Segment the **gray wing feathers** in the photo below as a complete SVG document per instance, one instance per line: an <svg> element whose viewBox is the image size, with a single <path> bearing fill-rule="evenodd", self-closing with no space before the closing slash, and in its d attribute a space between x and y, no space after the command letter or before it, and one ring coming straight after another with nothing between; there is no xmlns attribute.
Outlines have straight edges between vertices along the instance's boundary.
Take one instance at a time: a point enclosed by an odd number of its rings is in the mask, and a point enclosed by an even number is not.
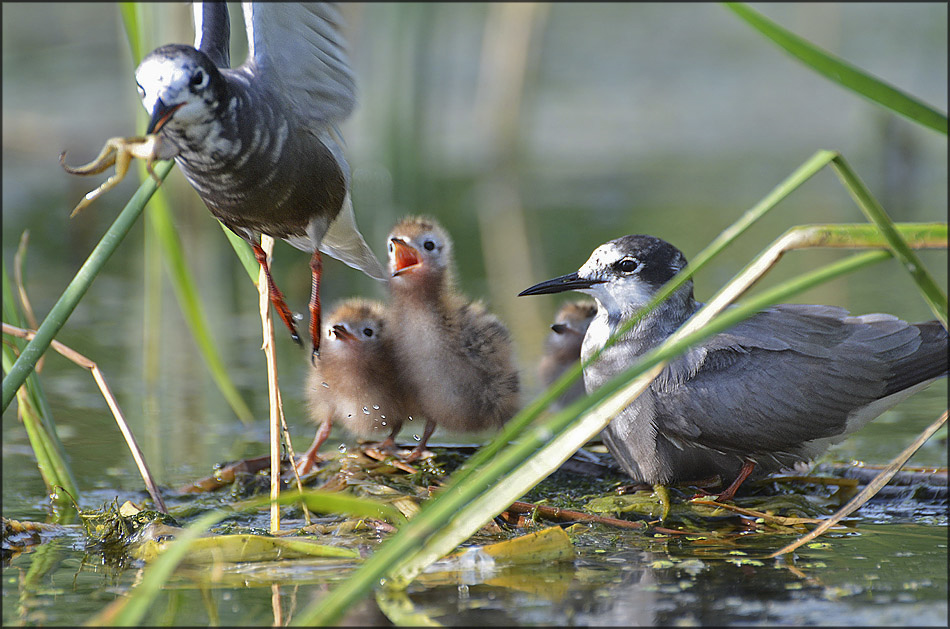
<svg viewBox="0 0 950 629"><path fill-rule="evenodd" d="M346 53L346 42L341 32L342 17L335 3L265 3L243 3L248 37L249 55L246 65L253 65L258 78L266 89L278 90L291 102L297 114L317 129L343 121L355 107L355 78Z"/></svg>
<svg viewBox="0 0 950 629"><path fill-rule="evenodd" d="M935 320L912 325L918 330L920 337L919 349L908 356L902 357L896 365L894 371L885 388L885 395L890 395L913 386L921 382L947 374L950 361L950 348L948 348L948 333L941 323Z"/></svg>
<svg viewBox="0 0 950 629"><path fill-rule="evenodd" d="M903 368L916 362L933 363L932 357L917 357L921 344L920 329L889 315L847 316L847 312L839 308L792 305L771 308L717 336L670 364L653 385L659 431L721 451L737 450L786 451L806 441L843 434L850 411L889 394L891 380L902 379L901 390L925 379L902 378Z"/></svg>

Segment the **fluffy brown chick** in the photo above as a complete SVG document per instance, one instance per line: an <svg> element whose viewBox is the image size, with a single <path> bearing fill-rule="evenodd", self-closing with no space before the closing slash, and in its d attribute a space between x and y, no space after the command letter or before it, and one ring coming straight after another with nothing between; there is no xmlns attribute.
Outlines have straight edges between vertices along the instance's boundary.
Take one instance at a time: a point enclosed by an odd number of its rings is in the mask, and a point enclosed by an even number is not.
<svg viewBox="0 0 950 629"><path fill-rule="evenodd" d="M455 289L452 242L446 231L433 219L425 217L408 217L393 227L388 240L391 304L387 311L387 325L392 334L396 363L400 373L408 382L412 397L427 422L422 440L410 457L420 456L437 424L455 432L472 432L503 425L519 409L519 377L513 360L510 335L503 323L480 303L468 300Z"/></svg>
<svg viewBox="0 0 950 629"><path fill-rule="evenodd" d="M384 306L377 302L355 298L340 303L325 321L320 359L308 375L306 387L310 416L319 426L314 440L298 466L299 474L309 472L317 458L317 451L329 435L335 421L352 435L367 438L387 438L378 446L383 449L391 447L408 413L406 387L401 383L394 360L392 337L385 321Z"/></svg>
<svg viewBox="0 0 950 629"><path fill-rule="evenodd" d="M544 387L548 387L568 369L580 360L581 346L587 329L597 310L596 303L592 300L579 300L565 303L556 314L545 344L544 353L539 364L539 376ZM551 404L550 408L555 411L569 404L586 393L583 378L578 378L567 391Z"/></svg>

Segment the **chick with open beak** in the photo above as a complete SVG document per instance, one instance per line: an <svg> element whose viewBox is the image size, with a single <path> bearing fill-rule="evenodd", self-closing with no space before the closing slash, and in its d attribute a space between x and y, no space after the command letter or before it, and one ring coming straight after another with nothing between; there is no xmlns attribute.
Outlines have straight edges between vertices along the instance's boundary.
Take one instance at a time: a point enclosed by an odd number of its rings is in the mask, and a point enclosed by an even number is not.
<svg viewBox="0 0 950 629"><path fill-rule="evenodd" d="M427 421L421 442L409 456L410 460L420 457L437 425L456 432L473 432L502 426L519 409L519 377L513 361L510 335L506 327L480 303L468 300L455 289L451 239L442 227L430 217L409 217L397 224L390 233L388 243L391 303L387 313L387 328L391 331L397 368L408 384L410 395Z"/></svg>

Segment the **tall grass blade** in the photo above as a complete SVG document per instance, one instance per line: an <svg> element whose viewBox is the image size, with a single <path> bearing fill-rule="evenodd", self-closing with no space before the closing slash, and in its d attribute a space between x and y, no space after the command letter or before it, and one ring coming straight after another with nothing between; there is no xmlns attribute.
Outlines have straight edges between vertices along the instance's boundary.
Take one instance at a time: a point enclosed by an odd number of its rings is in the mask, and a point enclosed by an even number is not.
<svg viewBox="0 0 950 629"><path fill-rule="evenodd" d="M217 510L203 515L184 530L168 548L165 552L147 567L137 585L127 596L118 599L93 617L85 622L83 626L132 626L141 624L148 610L189 550L191 543L202 535L212 526L231 515L229 511Z"/></svg>
<svg viewBox="0 0 950 629"><path fill-rule="evenodd" d="M39 390L35 374L31 374L24 386L17 390L18 412L25 429L37 462L37 467L46 486L47 492L57 512L55 521L62 523L72 521L76 514L72 501L78 501L80 497L71 469L65 459L64 454L55 444L56 440L55 433L45 430L50 419L39 411L40 405L36 398L43 393ZM10 369L12 363L11 350L4 344L2 354L2 362L4 370Z"/></svg>
<svg viewBox="0 0 950 629"><path fill-rule="evenodd" d="M865 215L878 227L890 246L896 257L908 271L920 290L922 295L934 313L946 328L948 324L948 307L947 296L936 282L918 257L911 249L895 227L893 222L851 167L841 155L836 155L832 166L854 200Z"/></svg>
<svg viewBox="0 0 950 629"><path fill-rule="evenodd" d="M225 234L228 240L253 283L257 285L260 267L249 244L222 223L219 222L219 226Z"/></svg>
<svg viewBox="0 0 950 629"><path fill-rule="evenodd" d="M644 308L645 313L668 296L687 279L737 238L757 220L767 213L799 186L817 173L834 158L835 153L828 151L819 151L778 185L696 256L691 264L666 285L649 305ZM495 459L501 449L514 439L523 439L527 426L536 419L551 402L561 395L582 372L582 365L578 364L571 368L549 387L546 392L511 419L493 441L479 449L452 477L446 488L446 493L463 490L469 483L470 478L478 472L482 466ZM391 553L390 561L396 561L405 554L405 549L386 543L374 555L372 561L385 561L385 553ZM423 512L436 511L432 515L435 522L440 510L443 517L449 517L456 509L456 503L440 506L438 499L425 505ZM361 580L362 587L373 587L373 580L381 577L385 569L378 573L369 565L362 569L368 572L359 572L350 579ZM347 595L344 591L337 595L333 592L326 604L342 604L344 609L354 599L344 603ZM564 409L559 417L570 417L572 408L575 414L589 408L572 406ZM332 616L322 615L322 620L333 623ZM575 450L584 440L573 442ZM351 587L351 582L347 581L342 587ZM588 404L594 398L588 397Z"/></svg>
<svg viewBox="0 0 950 629"><path fill-rule="evenodd" d="M610 395L602 392L597 398L603 401L576 418L576 413L561 412L570 422L553 421L534 430L524 439L508 448L479 474L490 488L455 513L451 521L440 527L421 552L411 554L394 569L393 586L404 587L430 563L450 551L526 491L533 487L572 455L579 445L597 434L635 397L645 390L667 362L697 343L729 328L763 309L819 284L872 263L887 259L887 252L872 252L852 257L791 280L762 296L746 302L690 332L685 328L639 360L625 372L612 380ZM545 439L545 434L554 434L553 438ZM532 453L529 448L541 448Z"/></svg>
<svg viewBox="0 0 950 629"><path fill-rule="evenodd" d="M124 25L133 58L136 64L143 58L146 53L145 45L144 16L142 16L142 10L141 3L135 2L120 2L119 5L120 16Z"/></svg>
<svg viewBox="0 0 950 629"><path fill-rule="evenodd" d="M246 425L252 423L253 415L229 376L217 347L214 343L194 280L187 268L180 239L174 225L166 196L162 193L151 200L148 213L149 223L156 236L165 260L172 286L180 306L181 311L210 372L218 388L240 420Z"/></svg>
<svg viewBox="0 0 950 629"><path fill-rule="evenodd" d="M697 254L687 266L659 291L652 301L644 307L640 316L651 310L721 252L757 221L773 209L784 199L833 160L837 153L821 149L811 157L718 236L705 248ZM496 439L479 449L453 476L460 482L472 471L492 458L505 444L514 439L577 379L581 377L583 365L579 363L570 368L547 389L545 393L529 404L506 424ZM607 342L608 346L635 324L639 317L635 316ZM590 359L590 363L597 359L599 353Z"/></svg>
<svg viewBox="0 0 950 629"><path fill-rule="evenodd" d="M2 270L3 274L2 283L2 299L3 321L23 328L25 322L13 294L13 290L6 269L4 261ZM37 403L45 424L44 429L52 435L56 448L63 452L63 446L59 439L52 421L52 414L46 401L45 395L41 395L36 398ZM11 338L10 341L21 354L26 343L23 339Z"/></svg>
<svg viewBox="0 0 950 629"><path fill-rule="evenodd" d="M835 56L776 24L743 3L728 2L724 5L749 24L806 65L834 82L884 106L888 109L913 121L947 135L948 123L947 115Z"/></svg>
<svg viewBox="0 0 950 629"><path fill-rule="evenodd" d="M893 460L860 492L856 495L843 507L813 530L792 543L769 555L768 558L775 558L791 552L819 536L865 504L885 486L917 451L927 441L941 428L947 423L948 413L945 409L942 415L929 426L907 447Z"/></svg>
<svg viewBox="0 0 950 629"><path fill-rule="evenodd" d="M40 472L56 511L55 520L60 523L66 523L73 520L76 514L73 502L79 500L80 496L75 477L65 455L65 450L57 434L51 411L36 373L30 373L22 387L17 390L18 412L25 429ZM3 320L14 325L22 324L22 318L16 306L11 285L4 263L2 273ZM5 373L11 370L15 360L14 346L22 352L25 342L20 339L10 337L4 340L2 351L2 365Z"/></svg>
<svg viewBox="0 0 950 629"><path fill-rule="evenodd" d="M705 323L712 314L723 309L740 294L752 286L778 259L785 250L812 246L865 247L889 248L889 243L875 225L819 225L794 228L778 239L719 292L694 319L653 353L645 355L625 374L617 377L613 384L624 387L606 401L590 410L580 419L572 419L578 413L574 407L560 413L571 422L565 426L558 418L540 425L498 455L472 478L472 484L488 486L500 479L505 479L460 509L457 503L448 506L455 509L450 521L436 527L438 531L419 552L409 555L396 570L390 584L403 587L427 565L465 539L480 526L563 463L576 450L577 445L596 435L621 410L653 380L668 358L660 355L668 348L671 358L698 341L725 330L762 309L829 280L889 257L890 251L870 252L854 256L789 281ZM899 234L912 236L914 247L946 247L947 224L894 225ZM528 442L536 437L541 451L533 452ZM637 377L631 384L624 384L627 376ZM590 409L590 404L582 402L574 406ZM602 399L604 394L599 390L591 395ZM555 436L545 445L545 434ZM453 483L446 491L455 491ZM509 462L519 468L508 468Z"/></svg>

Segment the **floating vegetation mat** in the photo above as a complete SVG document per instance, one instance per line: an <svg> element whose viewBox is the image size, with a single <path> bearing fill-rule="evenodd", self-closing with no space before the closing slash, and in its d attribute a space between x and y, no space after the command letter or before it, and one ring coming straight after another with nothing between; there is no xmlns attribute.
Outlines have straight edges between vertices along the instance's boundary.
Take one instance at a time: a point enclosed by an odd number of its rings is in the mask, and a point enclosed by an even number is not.
<svg viewBox="0 0 950 629"><path fill-rule="evenodd" d="M573 557L564 547L580 535L594 535L595 543L622 531L638 535L647 547L655 540L670 538L697 543L750 543L755 536L803 535L846 502L877 472L872 469L841 465L820 467L813 476L778 476L748 482L734 502L719 503L697 486L671 486L667 497L649 488L635 486L606 462L607 457L582 451L469 539L471 546L485 547L484 555L494 563L522 563ZM266 509L238 512L215 526L193 546L184 563L189 565L296 560L354 563L367 556L396 526L382 519L310 512L308 523L299 505L281 507L282 529L277 535L269 533ZM89 552L101 554L106 562L149 561L160 555L187 523L202 513L268 493L269 477L266 457L219 465L212 475L167 494L171 516L132 503L103 505L101 509L80 512ZM363 449L324 453L317 469L302 479L305 488L352 495L388 504L411 519L425 501L440 490L441 481L463 462L472 448L434 448L433 456L407 464L398 458ZM947 478L945 470L902 471L871 506L876 521L927 514L946 520ZM56 533L57 526L4 520L3 545L5 556L25 546L37 544ZM554 526L567 531L567 536L528 538L531 542L492 549L490 545L513 540ZM471 564L478 555L468 553L443 559L439 570ZM283 492L296 493L294 477L285 463ZM847 527L856 524L853 518L842 523Z"/></svg>
<svg viewBox="0 0 950 629"><path fill-rule="evenodd" d="M818 466L811 476L775 476L745 484L734 502L719 503L704 493L714 487L671 486L667 495L634 485L610 464L607 454L582 451L474 534L462 546L432 564L402 593L385 588L376 593L376 604L390 622L425 625L424 609L438 617L447 613L442 603L446 591L463 601L470 586L503 588L497 591L556 601L570 600L570 588L606 588L618 575L644 570L679 583L689 583L694 573L708 574L711 565L746 570L780 568L766 555L815 528L872 479L878 470L844 465ZM409 464L374 451L359 448L324 454L316 470L302 479L305 489L376 501L392 511L384 517L356 516L310 510L308 522L299 504L281 506L281 531L272 535L267 505L247 510L248 501L265 499L269 492L267 457L222 464L208 477L164 493L170 516L151 509L143 491L143 504L113 502L80 513L80 525L61 526L3 519L3 558L7 564L18 555L64 544L83 554L82 565L99 566L124 581L157 562L192 523L215 511L232 511L190 546L185 557L161 587L171 592L227 588L272 587L276 584L326 586L341 582L405 521L391 515L412 519L475 448L434 447L432 456ZM876 499L832 531L805 547L806 555L826 552L855 535L880 535L882 522L913 522L930 513L929 525L947 525L946 469L903 471ZM800 588L818 587L813 576L824 564L817 560L801 560L782 569L793 576L802 572ZM296 494L296 481L285 463L283 495Z"/></svg>

